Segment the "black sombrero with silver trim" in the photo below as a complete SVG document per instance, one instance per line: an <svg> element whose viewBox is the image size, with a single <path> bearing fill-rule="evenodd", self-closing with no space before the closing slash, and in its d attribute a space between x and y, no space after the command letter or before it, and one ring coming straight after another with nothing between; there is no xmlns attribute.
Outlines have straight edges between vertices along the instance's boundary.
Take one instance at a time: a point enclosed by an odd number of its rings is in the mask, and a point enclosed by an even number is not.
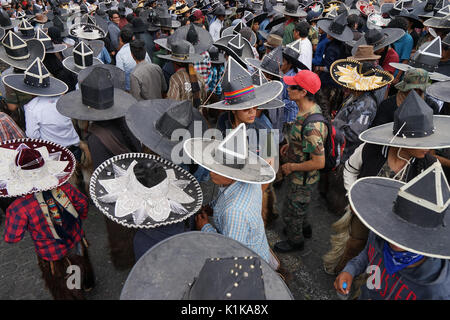
<svg viewBox="0 0 450 320"><path fill-rule="evenodd" d="M202 202L202 191L198 182L190 173L170 162L157 156L143 153L130 153L119 155L111 158L102 163L94 172L90 181L90 192L91 198L96 207L110 219L126 227L133 228L154 228L183 221L191 216L201 208Z"/></svg>
<svg viewBox="0 0 450 320"><path fill-rule="evenodd" d="M378 177L370 177L359 179L352 185L349 191L349 201L353 211L368 228L387 241L405 250L433 258L450 259L450 233L448 229L450 224L449 206L450 202L450 188L440 163L436 162L406 184L396 180Z"/></svg>
<svg viewBox="0 0 450 320"><path fill-rule="evenodd" d="M51 39L42 29L38 29L36 35L36 39L41 41L44 45L45 46L46 54L60 52L66 49L68 47L64 44L54 44Z"/></svg>
<svg viewBox="0 0 450 320"><path fill-rule="evenodd" d="M272 81L265 83L258 87L253 86L252 75L235 60L230 56L228 62L222 81L222 85L224 96L224 100L211 104L205 105L205 107L209 108L225 110L243 110L262 105L278 97L278 95L282 92L283 86L280 81Z"/></svg>
<svg viewBox="0 0 450 320"><path fill-rule="evenodd" d="M450 116L433 115L433 109L412 89L402 104L394 113L394 122L385 124L371 128L363 132L359 135L359 139L364 142L401 148L420 149L441 149L450 147L450 130L448 130L450 123Z"/></svg>
<svg viewBox="0 0 450 320"><path fill-rule="evenodd" d="M250 42L246 39L239 33L235 35L226 36L221 38L212 44L222 50L237 61L243 66L246 66L245 59L248 58L254 58L254 54Z"/></svg>
<svg viewBox="0 0 450 320"><path fill-rule="evenodd" d="M93 55L94 57L98 57L103 49L105 45L105 43L101 40L82 40L79 42L83 42L88 45L89 48L93 51ZM73 51L76 46L77 45L68 47L64 50L62 52L63 57L65 58L69 57L73 55Z"/></svg>
<svg viewBox="0 0 450 320"><path fill-rule="evenodd" d="M136 102L135 98L123 90L114 87L111 73L107 70L102 68L93 68L87 77L79 84L80 90L71 91L60 98L57 103L56 108L62 114L73 119L83 120L98 121L110 120L122 117L127 113L128 108Z"/></svg>
<svg viewBox="0 0 450 320"><path fill-rule="evenodd" d="M21 19L20 23L17 28L19 30L15 33L18 35L23 39L25 40L34 38L36 33L36 32L33 26L25 19Z"/></svg>
<svg viewBox="0 0 450 320"><path fill-rule="evenodd" d="M93 65L102 64L102 61L95 57L94 56L93 51L85 42L81 41L72 49L72 56L65 58L62 62L65 68L69 70L74 73L78 74L82 70L88 67Z"/></svg>
<svg viewBox="0 0 450 320"><path fill-rule="evenodd" d="M222 37L234 35L237 35L245 26L243 22L241 21L239 21L235 26L231 26L223 30L221 34ZM250 41L249 41L252 46L254 46L255 45L257 40L256 36L254 32L252 32L251 35Z"/></svg>
<svg viewBox="0 0 450 320"><path fill-rule="evenodd" d="M275 6L274 9L275 10L285 15L293 17L306 18L307 14L300 5L298 1L296 0L289 0L285 1L283 6L279 5Z"/></svg>
<svg viewBox="0 0 450 320"><path fill-rule="evenodd" d="M259 69L264 72L280 78L284 75L281 70L281 66L283 63L282 47L278 46L271 51L262 58L262 60L256 59L246 59L246 62L252 66Z"/></svg>
<svg viewBox="0 0 450 320"><path fill-rule="evenodd" d="M197 137L196 132L201 135L208 127L202 115L197 109L193 107L191 102L187 100L182 101L178 101L167 99L153 99L149 100L140 101L130 107L126 115L126 121L129 128L136 138L154 152L167 160L176 161L172 157L172 152L175 146L180 143L179 137L172 137L173 134L179 132L175 130L183 130L186 134L189 133L189 137ZM182 154L175 155L181 158Z"/></svg>
<svg viewBox="0 0 450 320"><path fill-rule="evenodd" d="M250 300L254 298L263 299L262 293L269 300L293 300L293 296L285 283L266 261L262 259L251 249L239 242L229 237L216 233L193 231L182 233L161 241L145 253L138 261L131 271L125 283L120 296L120 300L153 300L210 299L211 295L202 295L203 290L199 291L196 284L189 290L195 279L206 286L205 290L212 290L216 299L232 300L239 299ZM198 276L206 264L205 261L220 264L222 259L227 261L227 271L215 272L210 276L214 276L219 287L213 286L211 280L205 281ZM263 288L247 283L245 279L256 281L263 280L264 284ZM247 292L245 298L240 295L239 287L234 285L237 280ZM242 261L254 262L258 257L260 265L256 264L252 267ZM234 275L233 281L229 281L228 275ZM251 270L258 273L258 277L253 276ZM225 284L228 290L220 290L215 288L224 288ZM190 294L188 298L184 295L188 290ZM184 267L180 273L180 266ZM228 280L221 281L224 277Z"/></svg>
<svg viewBox="0 0 450 320"><path fill-rule="evenodd" d="M373 51L375 52L380 49L392 44L404 36L405 32L403 29L397 28L384 28L380 30L376 29L370 29L358 40L354 43L352 51L352 55L354 56L359 45L370 45L374 46Z"/></svg>
<svg viewBox="0 0 450 320"><path fill-rule="evenodd" d="M39 58L36 58L34 62L25 70L24 74L14 74L3 76L2 80L4 84L18 91L32 95L39 96L55 96L63 94L68 90L67 85L62 81L55 78L51 77L47 69Z"/></svg>
<svg viewBox="0 0 450 320"><path fill-rule="evenodd" d="M195 162L208 170L225 177L238 181L255 184L266 184L272 182L275 178L275 172L271 166L262 158L248 149L248 142L245 124L241 123L240 125L228 133L224 140L215 140L203 138L193 138L186 140L183 146L184 152Z"/></svg>
<svg viewBox="0 0 450 320"><path fill-rule="evenodd" d="M27 69L37 58L43 61L45 54L45 49L44 44L40 41L36 39L32 39L25 41L20 37L10 30L3 39L0 48L0 60L8 64L13 67L23 70Z"/></svg>

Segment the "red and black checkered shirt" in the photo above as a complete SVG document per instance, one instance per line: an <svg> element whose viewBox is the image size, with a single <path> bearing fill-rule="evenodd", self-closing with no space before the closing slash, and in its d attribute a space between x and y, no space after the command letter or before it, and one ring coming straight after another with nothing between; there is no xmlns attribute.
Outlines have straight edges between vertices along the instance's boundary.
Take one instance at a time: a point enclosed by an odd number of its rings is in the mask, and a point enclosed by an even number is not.
<svg viewBox="0 0 450 320"><path fill-rule="evenodd" d="M29 231L35 245L36 253L43 259L49 261L54 261L62 259L75 244L81 240L84 234L80 223L75 223L74 227L70 230L66 230L71 239L64 240L64 242L55 240L43 214L38 202L33 193L16 199L8 208L6 212L5 233L4 238L7 243L16 243L22 239L27 229ZM67 196L78 213L81 219L86 219L88 210L88 204L87 197L69 183L65 183L60 188Z"/></svg>

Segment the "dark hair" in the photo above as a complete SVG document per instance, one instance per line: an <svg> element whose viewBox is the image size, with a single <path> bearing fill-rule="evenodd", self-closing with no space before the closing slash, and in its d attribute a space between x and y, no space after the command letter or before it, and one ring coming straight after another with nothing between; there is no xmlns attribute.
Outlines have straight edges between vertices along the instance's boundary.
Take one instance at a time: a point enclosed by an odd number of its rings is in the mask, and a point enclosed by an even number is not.
<svg viewBox="0 0 450 320"><path fill-rule="evenodd" d="M309 100L316 103L317 102L316 97L316 96L317 95L313 94L307 90L300 86L297 87L299 87L306 91L306 95L305 97Z"/></svg>
<svg viewBox="0 0 450 320"><path fill-rule="evenodd" d="M116 14L120 16L119 12L116 10L110 10L108 13L110 19L112 19L113 15Z"/></svg>
<svg viewBox="0 0 450 320"><path fill-rule="evenodd" d="M387 28L399 28L403 29L406 33L408 30L408 21L406 18L402 17L396 17L392 20L391 20L387 26Z"/></svg>
<svg viewBox="0 0 450 320"><path fill-rule="evenodd" d="M132 32L131 28L123 28L120 32L119 36L122 41L122 42L127 43L131 42L133 38L133 30Z"/></svg>
<svg viewBox="0 0 450 320"><path fill-rule="evenodd" d="M141 39L137 39L130 42L130 50L132 55L136 60L141 61L145 59L146 54L145 45L144 41L140 40Z"/></svg>
<svg viewBox="0 0 450 320"><path fill-rule="evenodd" d="M132 23L132 21L135 17L136 16L132 13L131 13L126 16L126 20L130 23Z"/></svg>
<svg viewBox="0 0 450 320"><path fill-rule="evenodd" d="M63 42L63 40L61 36L61 32L60 29L54 26L52 26L48 28L48 35L51 39L53 43L58 44L62 44Z"/></svg>
<svg viewBox="0 0 450 320"><path fill-rule="evenodd" d="M295 24L295 31L299 32L299 36L302 38L307 37L309 33L310 27L309 23L305 21L301 21Z"/></svg>
<svg viewBox="0 0 450 320"><path fill-rule="evenodd" d="M360 21L359 16L355 14L352 14L348 16L347 19L348 26L353 30L353 29L356 23L356 27L357 31L359 29L361 24Z"/></svg>

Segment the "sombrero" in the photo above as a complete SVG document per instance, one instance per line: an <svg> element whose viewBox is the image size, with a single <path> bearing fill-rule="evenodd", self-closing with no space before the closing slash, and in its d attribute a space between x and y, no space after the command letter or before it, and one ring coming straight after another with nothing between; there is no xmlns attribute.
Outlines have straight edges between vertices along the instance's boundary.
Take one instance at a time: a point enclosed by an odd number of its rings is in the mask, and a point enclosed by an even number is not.
<svg viewBox="0 0 450 320"><path fill-rule="evenodd" d="M368 29L380 29L387 26L391 20L391 18L384 18L382 14L378 13L374 12L376 13L372 13L367 17L367 21L366 24Z"/></svg>
<svg viewBox="0 0 450 320"><path fill-rule="evenodd" d="M110 74L113 82L113 87L119 89L126 90L125 76L125 72L121 69L111 64L96 64L98 65L93 65L82 70L78 73L78 77L77 78L79 83L83 82L86 77L95 69L99 68L107 70Z"/></svg>
<svg viewBox="0 0 450 320"><path fill-rule="evenodd" d="M70 48L72 52L72 56L69 56L62 61L64 67L74 73L78 74L82 70L88 67L93 65L102 64L102 61L95 57L94 58L93 50L84 41L80 41L74 48Z"/></svg>
<svg viewBox="0 0 450 320"><path fill-rule="evenodd" d="M79 42L84 42L93 52L93 57L98 57L101 52L102 51L105 44L102 40L82 40ZM64 58L68 57L73 56L73 51L76 46L70 46L63 50L62 54Z"/></svg>
<svg viewBox="0 0 450 320"><path fill-rule="evenodd" d="M0 197L17 197L41 191L51 190L67 182L75 170L76 161L74 155L67 149L62 146L52 142L39 139L33 139L27 138L5 141L0 141L0 176L1 178Z"/></svg>
<svg viewBox="0 0 450 320"><path fill-rule="evenodd" d="M375 52L382 48L387 46L395 42L404 36L405 32L403 29L397 28L384 28L380 30L376 29L370 29L358 40L355 43L352 50L352 56L356 53L358 46L363 45L370 45L374 46L373 52Z"/></svg>
<svg viewBox="0 0 450 320"><path fill-rule="evenodd" d="M435 17L428 19L423 23L425 25L423 26L431 27L435 29L450 29L450 15L446 15L448 16L440 17Z"/></svg>
<svg viewBox="0 0 450 320"><path fill-rule="evenodd" d="M194 162L211 171L227 178L246 183L259 184L266 184L272 182L275 178L275 172L271 166L262 158L256 154L248 150L248 142L245 124L241 123L238 127L229 132L223 141L203 138L192 138L185 141L183 147L185 154L191 158Z"/></svg>
<svg viewBox="0 0 450 320"><path fill-rule="evenodd" d="M44 44L40 41L36 39L32 39L25 41L20 37L10 30L2 40L2 44L0 47L0 60L13 67L23 70L27 69L37 58L43 60L45 55L45 49Z"/></svg>
<svg viewBox="0 0 450 320"><path fill-rule="evenodd" d="M133 96L122 90L114 87L111 73L107 70L102 68L93 68L89 75L79 83L80 90L72 91L62 96L58 101L56 107L58 111L63 115L73 119L95 121L101 121L110 120L123 117L127 112L128 108L136 102Z"/></svg>
<svg viewBox="0 0 450 320"><path fill-rule="evenodd" d="M69 31L69 34L74 37L81 39L92 40L105 38L107 34L104 30L97 26L92 24L87 24L79 23L81 24L76 24L72 25Z"/></svg>
<svg viewBox="0 0 450 320"><path fill-rule="evenodd" d="M196 54L200 54L207 50L211 47L213 43L213 39L208 31L194 24L190 24L177 29L172 35L167 38L167 46L170 48L172 44L180 40L185 40L191 43L193 46Z"/></svg>
<svg viewBox="0 0 450 320"><path fill-rule="evenodd" d="M278 5L274 7L274 11L275 10L285 15L293 17L306 18L307 14L300 5L298 1L296 0L289 0L285 1L283 6Z"/></svg>
<svg viewBox="0 0 450 320"><path fill-rule="evenodd" d="M229 237L216 233L194 231L186 232L171 237L160 242L145 253L132 269L121 292L120 300L154 300L209 299L213 298L230 300L239 299L251 300L256 299L281 300L293 300L292 295L284 282L268 263L259 257L255 252L239 242ZM208 272L208 262L217 264L221 264L223 259L226 265L218 271ZM260 262L253 269L248 262L252 262L257 258ZM234 278L230 278L231 274L230 269L234 270ZM241 283L237 287L233 284L237 281ZM203 274L211 275L205 280ZM180 272L179 266L183 266L183 272ZM198 279L192 287L188 284L193 284L195 279ZM263 286L260 284L259 280L263 280ZM258 276L251 275L256 271ZM236 268L243 272L239 274Z"/></svg>
<svg viewBox="0 0 450 320"><path fill-rule="evenodd" d="M195 49L191 43L185 40L179 40L172 43L170 47L171 51L171 54L164 55L158 54L159 58L176 62L186 64L190 64L202 61L204 58L200 55L195 53Z"/></svg>
<svg viewBox="0 0 450 320"><path fill-rule="evenodd" d="M199 210L202 204L202 191L198 182L190 173L170 162L157 156L143 153L128 153L112 157L101 164L92 175L90 183L90 192L91 198L96 207L111 220L129 228L154 228L180 222L188 218Z"/></svg>
<svg viewBox="0 0 450 320"><path fill-rule="evenodd" d="M22 19L20 23L17 28L19 30L15 33L23 39L25 40L34 38L36 33L35 29L34 28L26 19Z"/></svg>
<svg viewBox="0 0 450 320"><path fill-rule="evenodd" d="M375 68L371 68L364 73L362 69L364 65L359 61L348 59L341 59L335 61L330 68L330 73L333 80L341 86L357 91L370 91L379 89L387 85L393 81L393 76L388 72Z"/></svg>
<svg viewBox="0 0 450 320"><path fill-rule="evenodd" d="M223 30L221 34L222 37L236 35L246 26L241 22L243 21L239 21L235 26L231 26ZM252 31L251 36L249 41L252 46L253 46L256 44L257 38L255 33L253 32Z"/></svg>
<svg viewBox="0 0 450 320"><path fill-rule="evenodd" d="M284 75L281 70L281 66L283 63L282 47L278 46L264 56L262 60L256 59L246 59L246 62L252 66L259 69L264 72L275 76L280 78Z"/></svg>
<svg viewBox="0 0 450 320"><path fill-rule="evenodd" d="M39 40L44 44L45 48L46 54L61 52L67 48L67 44L57 44L53 43L51 38L41 29L38 29L36 35L36 39Z"/></svg>

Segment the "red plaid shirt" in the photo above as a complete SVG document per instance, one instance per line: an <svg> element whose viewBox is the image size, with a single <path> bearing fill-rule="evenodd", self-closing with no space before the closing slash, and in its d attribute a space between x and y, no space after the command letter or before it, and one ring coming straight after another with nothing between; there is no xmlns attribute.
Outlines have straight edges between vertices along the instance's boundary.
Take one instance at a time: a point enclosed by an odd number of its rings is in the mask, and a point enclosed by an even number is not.
<svg viewBox="0 0 450 320"><path fill-rule="evenodd" d="M0 139L3 141L15 139L24 138L26 137L22 130L20 128L14 121L11 117L6 114L2 112L0 112Z"/></svg>
<svg viewBox="0 0 450 320"><path fill-rule="evenodd" d="M62 259L75 244L81 240L84 234L81 226L78 222L72 230L66 232L75 240L68 239L63 243L59 242L55 240L47 223L38 202L32 193L16 199L8 208L6 212L5 231L4 240L9 243L16 243L22 239L27 229L30 233L35 245L36 253L43 259L49 261L54 261ZM88 204L87 197L69 183L65 183L60 188L67 196L78 213L81 219L86 219L88 210Z"/></svg>

